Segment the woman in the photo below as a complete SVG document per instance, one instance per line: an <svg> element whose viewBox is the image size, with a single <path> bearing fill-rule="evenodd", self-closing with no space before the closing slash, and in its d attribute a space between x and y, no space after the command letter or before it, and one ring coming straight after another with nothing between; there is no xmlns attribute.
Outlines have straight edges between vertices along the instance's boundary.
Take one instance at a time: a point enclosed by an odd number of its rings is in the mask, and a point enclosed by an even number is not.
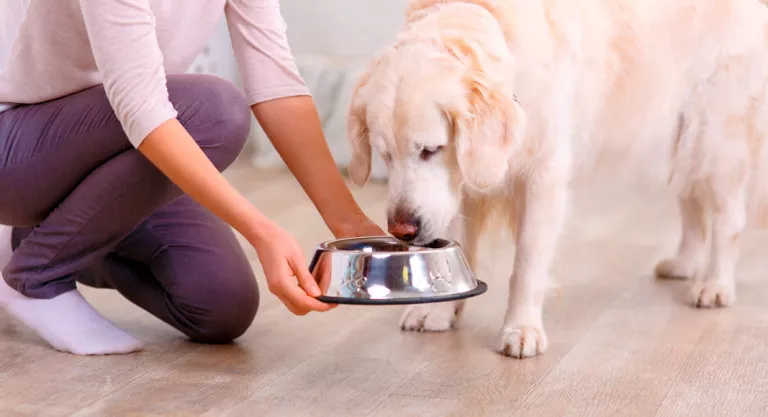
<svg viewBox="0 0 768 417"><path fill-rule="evenodd" d="M141 349L141 343L99 315L80 295L75 283L117 290L128 299L198 342L223 343L237 338L250 326L258 306L258 293L252 272L227 223L244 236L256 249L271 290L295 315L332 308L314 298L319 292L295 239L252 206L220 174L240 153L249 130L251 110L336 237L384 234L361 212L339 174L324 140L316 110L292 60L277 0L204 0L191 4L184 0L62 0L54 2L7 0L0 14L0 161L0 225L0 250L0 305L58 350L84 355L129 353ZM183 74L225 15L245 88L244 96L230 84L214 77Z"/></svg>

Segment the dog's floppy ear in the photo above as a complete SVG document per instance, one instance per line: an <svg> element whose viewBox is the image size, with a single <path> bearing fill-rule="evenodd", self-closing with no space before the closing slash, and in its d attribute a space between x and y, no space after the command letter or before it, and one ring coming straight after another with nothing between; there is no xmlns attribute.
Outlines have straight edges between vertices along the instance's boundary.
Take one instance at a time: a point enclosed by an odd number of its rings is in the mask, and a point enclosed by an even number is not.
<svg viewBox="0 0 768 417"><path fill-rule="evenodd" d="M372 154L369 131L366 116L367 107L363 99L360 95L360 91L366 84L369 77L369 73L365 73L361 78L353 91L350 105L347 112L346 123L346 135L352 147L352 158L348 170L350 178L359 186L365 185L369 179L371 174Z"/></svg>
<svg viewBox="0 0 768 417"><path fill-rule="evenodd" d="M470 187L481 191L497 187L507 175L509 159L520 143L526 126L525 114L504 78L509 75L502 58L490 57L481 60L472 45L462 40L455 40L446 44L449 51L467 65L468 69L463 80L467 96L466 105L459 108L449 109L448 114L453 123L456 152L459 168L465 182Z"/></svg>

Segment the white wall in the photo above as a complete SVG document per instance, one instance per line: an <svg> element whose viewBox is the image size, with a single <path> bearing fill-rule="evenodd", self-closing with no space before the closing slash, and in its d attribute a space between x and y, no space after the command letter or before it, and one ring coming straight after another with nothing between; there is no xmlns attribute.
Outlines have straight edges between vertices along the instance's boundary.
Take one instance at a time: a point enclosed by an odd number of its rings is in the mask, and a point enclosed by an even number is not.
<svg viewBox="0 0 768 417"><path fill-rule="evenodd" d="M407 0L282 0L281 5L283 14L288 26L288 39L299 68L313 95L323 124L323 128L334 158L340 167L347 166L352 155L344 134L344 116L352 89L357 79L375 53L393 40L396 33L402 24ZM225 23L222 22L209 47L191 67L189 71L212 73L239 83L237 71ZM251 139L254 164L261 166L279 166L283 163L255 121ZM373 167L373 177L380 179L387 178L382 161L376 157Z"/></svg>
<svg viewBox="0 0 768 417"><path fill-rule="evenodd" d="M283 15L287 22L289 40L295 55L317 54L322 55L336 55L369 56L377 49L390 42L402 23L407 0L324 0L320 3L316 0L283 0L281 4Z"/></svg>
<svg viewBox="0 0 768 417"><path fill-rule="evenodd" d="M282 0L282 12L288 26L288 38L299 68L312 93L319 111L325 135L334 158L340 167L347 167L351 157L351 150L345 137L344 119L351 92L359 76L367 67L373 55L392 41L404 20L404 13L408 0L307 0ZM254 140L260 151L253 159L256 165L282 165L281 161L261 131L257 130ZM383 162L375 155L371 174L374 179L386 179L386 172Z"/></svg>

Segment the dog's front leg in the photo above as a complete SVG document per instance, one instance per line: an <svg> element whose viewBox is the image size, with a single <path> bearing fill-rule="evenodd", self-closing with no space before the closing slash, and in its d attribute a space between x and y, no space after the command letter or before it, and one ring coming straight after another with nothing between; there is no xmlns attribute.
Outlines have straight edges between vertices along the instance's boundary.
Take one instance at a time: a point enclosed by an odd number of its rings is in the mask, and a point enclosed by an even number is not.
<svg viewBox="0 0 768 417"><path fill-rule="evenodd" d="M456 325L464 305L464 301L452 301L432 304L418 304L408 307L402 315L400 325L402 330L407 331L430 332L441 332L453 329ZM448 238L457 242L463 246L466 244L466 229L467 223L462 216L457 216L451 223L448 232ZM474 255L474 248L475 242L472 240L472 255Z"/></svg>
<svg viewBox="0 0 768 417"><path fill-rule="evenodd" d="M548 343L542 320L544 298L551 286L549 272L565 214L567 199L567 185L558 175L535 174L521 185L522 206L519 215L517 242L514 270L509 283L508 305L499 346L499 351L505 355L517 358L532 357L542 353L547 349Z"/></svg>

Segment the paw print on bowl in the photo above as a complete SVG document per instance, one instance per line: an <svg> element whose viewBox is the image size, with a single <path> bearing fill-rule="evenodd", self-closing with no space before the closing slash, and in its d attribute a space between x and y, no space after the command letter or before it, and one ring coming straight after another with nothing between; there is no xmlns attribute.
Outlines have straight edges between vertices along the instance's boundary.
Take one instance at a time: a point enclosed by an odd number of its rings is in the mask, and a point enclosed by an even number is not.
<svg viewBox="0 0 768 417"><path fill-rule="evenodd" d="M450 291L452 288L451 278L450 273L444 275L439 272L430 271L429 276L429 282L433 291L437 293L444 293Z"/></svg>
<svg viewBox="0 0 768 417"><path fill-rule="evenodd" d="M363 274L357 273L345 277L341 284L341 288L344 288L348 291L356 296L362 296L366 295L365 286L367 279Z"/></svg>

